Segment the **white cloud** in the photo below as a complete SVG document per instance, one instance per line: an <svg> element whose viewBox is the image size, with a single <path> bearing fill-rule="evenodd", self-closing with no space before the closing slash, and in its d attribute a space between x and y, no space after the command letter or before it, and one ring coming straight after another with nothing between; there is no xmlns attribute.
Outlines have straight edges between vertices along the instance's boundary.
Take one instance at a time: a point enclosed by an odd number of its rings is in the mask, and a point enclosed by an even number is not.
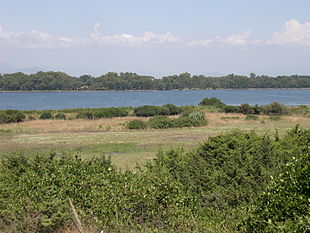
<svg viewBox="0 0 310 233"><path fill-rule="evenodd" d="M190 40L188 43L189 46L200 46L205 47L214 41L210 39L202 39L200 40Z"/></svg>
<svg viewBox="0 0 310 233"><path fill-rule="evenodd" d="M310 22L301 23L293 19L288 21L280 31L273 34L271 39L267 40L251 39L251 31L246 31L240 34L234 34L225 38L218 36L214 38L188 39L174 36L169 32L157 34L152 31L145 32L140 36L125 33L113 35L106 35L100 31L101 24L97 23L93 24L93 30L88 37L80 38L57 36L44 32L33 30L29 32L15 32L5 31L0 25L0 43L11 44L18 47L37 48L68 48L75 45L114 45L137 46L145 44L178 44L182 46L199 47L206 47L214 43L223 43L229 46L241 46L261 44L274 44L283 45L289 43L297 43L306 45L310 45Z"/></svg>
<svg viewBox="0 0 310 233"><path fill-rule="evenodd" d="M63 47L67 47L74 39L66 37L57 37L52 35L45 32L41 32L36 30L32 30L31 32L12 32L4 31L0 26L0 41L15 45L16 46L32 48L46 48Z"/></svg>
<svg viewBox="0 0 310 233"><path fill-rule="evenodd" d="M101 42L101 43L110 45L113 44L120 44L135 45L145 43L161 43L159 44L166 43L175 43L180 41L180 38L174 36L169 32L168 32L164 34L156 34L152 31L146 32L141 36L135 36L130 34L122 33L124 34L114 35L104 35L99 32L100 27L100 23L96 23L93 28L94 32L90 34L90 39L95 42Z"/></svg>
<svg viewBox="0 0 310 233"><path fill-rule="evenodd" d="M251 33L250 31L246 31L241 34L236 34L232 35L225 39L221 39L219 40L229 45L245 45L251 43L250 38Z"/></svg>
<svg viewBox="0 0 310 233"><path fill-rule="evenodd" d="M289 43L296 43L301 44L310 45L310 22L306 22L303 24L296 20L297 19L292 19L285 23L285 24L281 31L274 33L274 34L271 39L266 42L269 44L274 44L283 45Z"/></svg>
<svg viewBox="0 0 310 233"><path fill-rule="evenodd" d="M89 37L83 38L58 37L47 33L34 30L30 32L12 32L4 31L0 26L0 41L15 45L16 46L34 48L47 48L68 47L74 44L94 44L115 45L119 44L130 45L135 45L149 43L158 44L171 43L175 43L179 42L181 38L174 36L169 32L162 34L156 34L152 31L146 32L141 36L137 36L125 33L117 35L104 35L99 31L100 27L100 23L96 23L93 27L93 31Z"/></svg>

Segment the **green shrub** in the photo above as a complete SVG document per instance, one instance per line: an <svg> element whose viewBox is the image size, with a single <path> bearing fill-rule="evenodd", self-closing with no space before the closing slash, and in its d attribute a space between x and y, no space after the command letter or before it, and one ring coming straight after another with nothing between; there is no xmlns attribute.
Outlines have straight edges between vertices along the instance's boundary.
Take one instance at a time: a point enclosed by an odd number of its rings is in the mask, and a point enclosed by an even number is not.
<svg viewBox="0 0 310 233"><path fill-rule="evenodd" d="M212 97L213 98L205 98L198 104L200 105L207 106L211 106L219 108L224 108L225 106L225 104L220 100L216 98Z"/></svg>
<svg viewBox="0 0 310 233"><path fill-rule="evenodd" d="M55 153L51 153L50 157L38 156L32 160L21 156L9 156L0 168L0 229L4 232L56 232L74 223L68 202L69 198L73 203L83 224L96 227L95 232L135 232L142 227L151 232L159 229L163 232L169 232L173 229L181 228L187 232L197 228L197 220L191 220L192 212L190 207L192 200L186 194L183 187L169 178L158 175L154 177L147 173L120 172L112 165L110 160L103 157L87 159L74 158L70 156L55 158Z"/></svg>
<svg viewBox="0 0 310 233"><path fill-rule="evenodd" d="M66 120L66 115L64 113L60 112L56 114L54 118L58 120Z"/></svg>
<svg viewBox="0 0 310 233"><path fill-rule="evenodd" d="M174 128L175 126L174 120L169 118L165 116L156 116L148 120L148 126L151 128L157 129L161 129Z"/></svg>
<svg viewBox="0 0 310 233"><path fill-rule="evenodd" d="M167 105L163 105L162 108L162 115L176 115L180 113L181 112L179 108L180 107L175 106L177 105L169 104L165 104Z"/></svg>
<svg viewBox="0 0 310 233"><path fill-rule="evenodd" d="M193 119L197 121L203 121L205 120L205 116L204 112L200 111L194 111L190 113L189 113L188 117Z"/></svg>
<svg viewBox="0 0 310 233"><path fill-rule="evenodd" d="M102 108L100 109L94 109L93 114L94 118L106 118L119 117L123 117L128 115L128 110L127 110L124 108Z"/></svg>
<svg viewBox="0 0 310 233"><path fill-rule="evenodd" d="M240 106L226 105L223 110L225 113L240 113Z"/></svg>
<svg viewBox="0 0 310 233"><path fill-rule="evenodd" d="M52 119L53 117L52 112L50 111L43 111L40 115L39 119L44 119L42 120L47 119Z"/></svg>
<svg viewBox="0 0 310 233"><path fill-rule="evenodd" d="M174 118L175 123L175 127L197 127L206 125L207 123L204 112L195 110L197 111L185 112L186 113L182 114L182 117L175 119Z"/></svg>
<svg viewBox="0 0 310 233"><path fill-rule="evenodd" d="M173 124L175 128L192 127L198 127L203 126L207 124L207 121L205 120L199 120L189 117L181 117L174 120Z"/></svg>
<svg viewBox="0 0 310 233"><path fill-rule="evenodd" d="M110 118L114 117L114 116L113 112L108 109L102 109L98 111L95 111L93 114L94 119L95 118Z"/></svg>
<svg viewBox="0 0 310 233"><path fill-rule="evenodd" d="M257 105L253 106L252 106L248 104L241 104L240 106L226 105L223 110L226 113L240 113L248 115L259 115L262 111L262 107Z"/></svg>
<svg viewBox="0 0 310 233"><path fill-rule="evenodd" d="M252 107L248 104L241 104L239 109L240 113L247 115L251 115L254 114L254 111Z"/></svg>
<svg viewBox="0 0 310 233"><path fill-rule="evenodd" d="M62 232L64 228L73 225L72 214L68 204L68 198L72 201L84 226L93 226L95 232L223 232L267 232L309 232L309 183L310 171L309 148L310 130L302 130L297 126L282 137L277 136L259 135L253 132L234 131L210 138L195 149L188 152L181 149L172 149L166 152L160 152L155 160L149 163L142 169L132 171L119 171L110 160L103 156L92 158L82 158L68 154L60 156L53 152L48 155L38 155L30 159L26 156L9 154L1 158L0 169L0 232ZM246 219L245 224L238 224Z"/></svg>
<svg viewBox="0 0 310 233"><path fill-rule="evenodd" d="M93 119L93 114L90 112L81 112L77 114L76 117L78 119Z"/></svg>
<svg viewBox="0 0 310 233"><path fill-rule="evenodd" d="M135 119L127 123L127 125L126 125L128 129L137 129L137 130L141 129L145 129L147 128L147 124L144 121Z"/></svg>
<svg viewBox="0 0 310 233"><path fill-rule="evenodd" d="M0 114L0 124L13 123L18 122L22 122L25 118L25 116L21 111L17 110L7 110L5 111L1 111Z"/></svg>
<svg viewBox="0 0 310 233"><path fill-rule="evenodd" d="M265 114L270 115L279 115L288 114L288 110L287 107L282 104L277 102L274 102L268 105L264 106L263 111Z"/></svg>
<svg viewBox="0 0 310 233"><path fill-rule="evenodd" d="M28 120L35 120L35 117L31 115L29 117L28 115Z"/></svg>
<svg viewBox="0 0 310 233"><path fill-rule="evenodd" d="M188 106L182 106L178 107L180 111L180 112L183 116L183 113L188 112L188 113L193 111L198 107L194 106L186 105Z"/></svg>
<svg viewBox="0 0 310 233"><path fill-rule="evenodd" d="M162 114L162 107L158 106L146 105L138 107L137 106L134 110L134 115L141 117L146 117L160 115Z"/></svg>
<svg viewBox="0 0 310 233"><path fill-rule="evenodd" d="M260 198L257 202L255 207L245 223L246 232L309 232L310 228L310 184L309 180L310 174L310 163L309 154L306 152L302 153L302 151L296 151L297 153L291 162L287 164L283 171L278 178L273 180L269 185L268 189Z"/></svg>
<svg viewBox="0 0 310 233"><path fill-rule="evenodd" d="M128 116L129 113L128 108L120 107L116 108L112 107L113 108L107 108L109 112L111 112L114 118L115 117L123 117Z"/></svg>
<svg viewBox="0 0 310 233"><path fill-rule="evenodd" d="M169 118L165 116L158 116L151 118L148 122L148 126L151 128L160 129L175 128L192 127L196 127L203 126L207 124L207 121L205 120L204 113L199 111L195 111L190 113L189 113L187 117L171 118Z"/></svg>

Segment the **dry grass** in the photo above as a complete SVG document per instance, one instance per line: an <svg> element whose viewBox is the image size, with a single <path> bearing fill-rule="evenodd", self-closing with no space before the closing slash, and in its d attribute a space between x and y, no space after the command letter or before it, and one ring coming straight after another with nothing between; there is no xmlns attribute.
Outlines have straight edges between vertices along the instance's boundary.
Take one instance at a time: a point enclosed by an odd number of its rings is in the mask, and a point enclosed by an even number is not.
<svg viewBox="0 0 310 233"><path fill-rule="evenodd" d="M133 168L138 161L141 165L154 158L159 149L166 149L172 147L179 147L190 148L205 140L207 137L217 135L238 128L244 130L254 130L261 134L267 132L274 133L276 128L281 135L288 129L293 127L297 124L304 128L310 128L310 118L296 115L292 116L284 116L280 120L274 121L270 120L268 116L259 116L258 120L244 120L245 116L241 114L207 113L206 116L209 122L208 126L196 128L182 128L162 130L156 130L152 129L144 130L127 130L124 125L127 122L137 117L127 117L106 119L90 120L37 120L5 125L0 125L0 154L11 153L15 151L21 151L25 153L32 154L43 152L47 152L53 149L60 153L64 153L68 152L79 153L83 156L87 156L90 154L99 154L104 152L110 155L113 162L122 168Z"/></svg>

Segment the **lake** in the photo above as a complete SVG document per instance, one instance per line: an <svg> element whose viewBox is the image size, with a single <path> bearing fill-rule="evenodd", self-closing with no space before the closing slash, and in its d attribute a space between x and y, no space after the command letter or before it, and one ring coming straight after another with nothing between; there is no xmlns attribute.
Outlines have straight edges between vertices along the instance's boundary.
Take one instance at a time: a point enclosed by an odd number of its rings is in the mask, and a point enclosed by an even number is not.
<svg viewBox="0 0 310 233"><path fill-rule="evenodd" d="M176 90L166 91L112 91L66 92L0 92L0 110L8 109L31 110L56 109L81 108L111 107L130 106L155 105L161 105L169 103L177 105L197 105L204 97L215 97L229 105L239 105L243 103L247 103L251 105L265 105L275 101L288 105L310 105L310 89L262 89L232 90L184 90L180 91Z"/></svg>

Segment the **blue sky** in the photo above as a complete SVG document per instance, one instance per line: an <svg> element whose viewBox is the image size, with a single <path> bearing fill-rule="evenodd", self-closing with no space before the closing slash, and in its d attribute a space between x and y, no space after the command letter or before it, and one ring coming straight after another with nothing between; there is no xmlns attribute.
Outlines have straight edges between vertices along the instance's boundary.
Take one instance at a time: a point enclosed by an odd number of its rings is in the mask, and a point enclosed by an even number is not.
<svg viewBox="0 0 310 233"><path fill-rule="evenodd" d="M111 71L120 72L126 71L159 76L185 72L189 72L193 74L228 73L248 74L252 72L274 75L289 74L310 74L310 67L307 63L310 59L310 1L302 0L291 1L287 0L219 0L215 1L189 0L133 0L129 1L83 0L26 0L0 0L0 63L7 64L20 68L31 67L40 67L46 70L60 70L75 75L87 74L98 75Z"/></svg>

